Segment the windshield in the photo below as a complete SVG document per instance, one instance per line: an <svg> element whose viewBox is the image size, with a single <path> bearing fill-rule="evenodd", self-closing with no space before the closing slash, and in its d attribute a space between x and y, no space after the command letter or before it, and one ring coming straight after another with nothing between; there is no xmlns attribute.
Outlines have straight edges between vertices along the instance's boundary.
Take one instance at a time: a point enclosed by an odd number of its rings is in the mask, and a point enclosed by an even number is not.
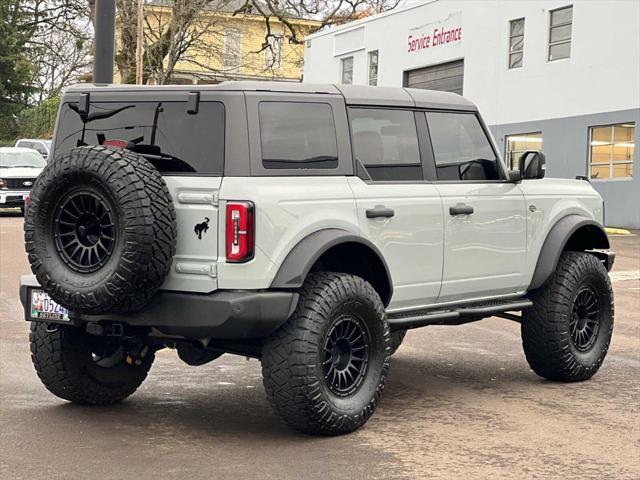
<svg viewBox="0 0 640 480"><path fill-rule="evenodd" d="M0 154L0 168L12 168L23 167L42 168L45 166L45 162L40 154L36 152L23 151L19 152L15 151L2 151Z"/></svg>

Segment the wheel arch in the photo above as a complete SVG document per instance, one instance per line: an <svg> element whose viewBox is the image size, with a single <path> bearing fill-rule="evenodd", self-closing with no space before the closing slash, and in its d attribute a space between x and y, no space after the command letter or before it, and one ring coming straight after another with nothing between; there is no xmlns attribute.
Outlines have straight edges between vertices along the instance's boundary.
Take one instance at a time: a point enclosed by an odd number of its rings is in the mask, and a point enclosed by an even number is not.
<svg viewBox="0 0 640 480"><path fill-rule="evenodd" d="M384 305L388 306L393 293L393 285L390 272L382 254L376 246L368 240L343 230L330 228L317 231L303 238L289 253L278 270L269 288L278 289L292 289L301 287L310 272L323 270L354 274L363 278L369 282L379 294Z"/></svg>
<svg viewBox="0 0 640 480"><path fill-rule="evenodd" d="M543 285L555 269L561 254L565 251L585 251L599 249L610 249L610 243L604 228L596 221L580 215L571 214L564 217L556 222L547 235L541 249L530 285L529 290L536 289Z"/></svg>

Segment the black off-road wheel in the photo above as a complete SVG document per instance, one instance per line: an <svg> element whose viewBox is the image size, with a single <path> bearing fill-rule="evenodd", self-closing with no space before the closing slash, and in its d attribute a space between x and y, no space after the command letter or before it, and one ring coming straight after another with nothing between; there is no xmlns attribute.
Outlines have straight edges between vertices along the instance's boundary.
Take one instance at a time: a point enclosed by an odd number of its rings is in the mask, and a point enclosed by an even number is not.
<svg viewBox="0 0 640 480"><path fill-rule="evenodd" d="M47 389L60 398L79 404L106 405L118 402L134 393L145 379L154 359L154 350L145 351L136 346L136 352L142 351L144 355L137 355L134 362L128 354L130 345L120 339L92 336L75 327L36 322L32 322L30 338L31 357L39 378Z"/></svg>
<svg viewBox="0 0 640 480"><path fill-rule="evenodd" d="M264 385L268 398L275 410L292 428L308 434L337 435L352 432L365 424L376 408L387 378L391 345L391 338L384 307L378 295L371 285L360 277L338 273L316 273L309 276L301 290L298 305L293 315L263 346L262 364Z"/></svg>
<svg viewBox="0 0 640 480"><path fill-rule="evenodd" d="M614 315L613 292L606 268L594 255L580 252L566 252L561 255L555 272L543 286L532 293L533 307L524 312L521 330L524 350L528 363L536 374L547 379L568 382L585 380L591 378L601 366L607 353L613 331Z"/></svg>
<svg viewBox="0 0 640 480"><path fill-rule="evenodd" d="M31 268L44 290L58 303L75 312L88 314L123 313L137 310L144 306L157 291L169 272L176 246L177 229L175 212L170 194L160 173L144 158L126 150L116 150L98 146L77 148L50 161L33 186L25 219L25 243Z"/></svg>

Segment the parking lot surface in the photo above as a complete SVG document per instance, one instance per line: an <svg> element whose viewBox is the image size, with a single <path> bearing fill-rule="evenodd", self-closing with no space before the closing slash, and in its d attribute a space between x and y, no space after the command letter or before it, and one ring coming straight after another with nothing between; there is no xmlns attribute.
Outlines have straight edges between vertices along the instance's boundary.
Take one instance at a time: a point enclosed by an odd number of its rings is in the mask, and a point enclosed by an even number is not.
<svg viewBox="0 0 640 480"><path fill-rule="evenodd" d="M0 211L0 479L76 479L140 478L238 479L531 478L640 479L640 235L611 237L617 258L612 277L617 302L613 342L603 367L592 380L569 385L544 381L531 372L525 360L517 323L495 318L463 326L429 327L411 331L392 361L390 379L377 412L363 429L339 438L314 438L292 432L272 413L264 395L259 362L228 354L203 367L188 367L171 350L160 351L148 378L136 394L118 405L106 407L76 406L52 396L40 383L30 362L28 339L29 324L25 322L17 291L19 276L30 271L22 243L22 216Z"/></svg>

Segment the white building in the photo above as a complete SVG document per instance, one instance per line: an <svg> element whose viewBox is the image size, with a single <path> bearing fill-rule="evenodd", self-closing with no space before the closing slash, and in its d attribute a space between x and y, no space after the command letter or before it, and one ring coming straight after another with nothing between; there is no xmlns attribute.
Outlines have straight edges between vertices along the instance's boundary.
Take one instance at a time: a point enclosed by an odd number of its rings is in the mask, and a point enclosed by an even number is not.
<svg viewBox="0 0 640 480"><path fill-rule="evenodd" d="M607 225L640 228L640 166L638 150L640 115L640 0L600 0L478 1L432 0L366 18L314 34L307 39L305 51L304 81L310 83L349 83L365 85L398 86L454 91L462 94L477 104L509 163L526 149L543 150L547 158L547 175L558 177L588 176L605 200Z"/></svg>

